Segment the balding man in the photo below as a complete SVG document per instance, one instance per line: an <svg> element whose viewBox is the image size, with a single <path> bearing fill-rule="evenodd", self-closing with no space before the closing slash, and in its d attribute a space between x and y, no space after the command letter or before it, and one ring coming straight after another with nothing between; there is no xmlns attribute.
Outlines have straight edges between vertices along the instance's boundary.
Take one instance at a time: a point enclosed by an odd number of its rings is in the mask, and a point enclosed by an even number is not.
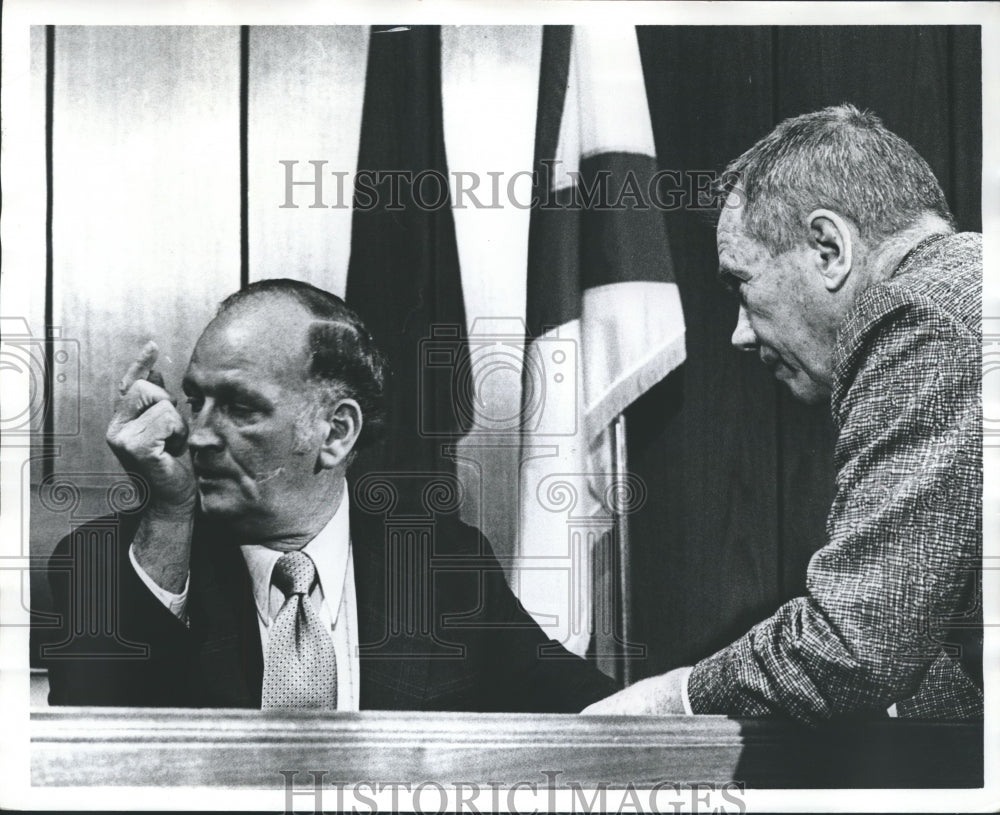
<svg viewBox="0 0 1000 815"><path fill-rule="evenodd" d="M733 346L754 353L797 398L808 403L829 402L839 434L835 451L836 495L827 520L827 542L808 564L806 595L788 602L730 646L694 665L645 680L587 709L593 713L712 713L786 716L810 723L837 717L897 716L956 719L982 717L982 619L978 575L982 556L981 235L956 233L942 190L923 158L873 116L846 104L787 120L727 167L724 205L717 228L720 278L741 301Z"/></svg>
<svg viewBox="0 0 1000 815"><path fill-rule="evenodd" d="M367 474L349 489L345 476L356 450L373 440L383 420L384 359L358 317L333 295L297 280L260 280L228 298L198 340L182 384L191 411L187 419L152 371L157 351L151 343L124 377L106 439L125 468L143 481L149 498L141 513L119 516L117 558L102 562L92 526L78 529L60 543L50 562L50 585L63 622L62 640L48 661L51 704L88 705L576 712L615 689L608 677L547 639L513 596L485 538L457 520L454 480L416 474ZM112 631L101 625L106 608L116 608ZM110 575L113 594L99 596Z"/></svg>

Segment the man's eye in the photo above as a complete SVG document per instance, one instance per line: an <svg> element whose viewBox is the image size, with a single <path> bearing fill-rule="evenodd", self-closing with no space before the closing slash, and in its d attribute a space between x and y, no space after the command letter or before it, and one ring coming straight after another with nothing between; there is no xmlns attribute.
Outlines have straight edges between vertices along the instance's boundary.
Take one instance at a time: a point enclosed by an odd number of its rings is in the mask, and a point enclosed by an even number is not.
<svg viewBox="0 0 1000 815"><path fill-rule="evenodd" d="M726 268L720 269L717 277L719 281L726 290L734 295L738 295L741 285L749 280L749 276L738 270Z"/></svg>
<svg viewBox="0 0 1000 815"><path fill-rule="evenodd" d="M199 413L202 408L204 403L204 399L200 397L187 397L186 401L193 414Z"/></svg>
<svg viewBox="0 0 1000 815"><path fill-rule="evenodd" d="M227 411L231 417L237 420L247 420L251 418L256 414L256 410L252 407L241 403L230 403L227 407Z"/></svg>
<svg viewBox="0 0 1000 815"><path fill-rule="evenodd" d="M727 275L722 278L723 285L728 294L738 298L741 298L741 287L744 281L737 277L732 275Z"/></svg>

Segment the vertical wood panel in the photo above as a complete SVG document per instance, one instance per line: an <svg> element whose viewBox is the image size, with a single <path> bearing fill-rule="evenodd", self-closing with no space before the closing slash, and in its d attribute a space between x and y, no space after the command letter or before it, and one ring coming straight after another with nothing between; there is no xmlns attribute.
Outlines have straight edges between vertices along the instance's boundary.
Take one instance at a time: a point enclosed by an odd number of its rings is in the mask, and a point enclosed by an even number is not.
<svg viewBox="0 0 1000 815"><path fill-rule="evenodd" d="M46 201L47 197L46 112L47 47L45 26L31 26L29 38L29 60L31 79L24 119L19 122L21 130L20 135L10 122L5 124L4 138L9 150L17 137L28 152L21 151L24 177L33 181L31 189L24 189L25 198L12 197L9 185L5 188L7 206L4 217L12 221L17 217L20 235L16 247L8 243L3 247L9 268L18 268L16 285L20 292L10 299L9 289L5 291L5 315L23 317L33 338L45 338L45 326L47 258ZM44 385L40 378L32 382L35 392L25 392L24 416L43 411ZM42 458L33 458L30 467L30 482L36 485L43 475ZM19 314L10 310L11 300L26 304L28 310ZM3 415L21 415L21 405L7 405ZM40 436L32 436L33 455L38 456ZM13 284L13 275L5 274L5 288ZM41 421L29 422L36 430L41 429ZM43 348L39 345L34 350L39 355ZM16 210L11 206L17 202Z"/></svg>
<svg viewBox="0 0 1000 815"><path fill-rule="evenodd" d="M949 197L959 230L982 231L981 203L982 193L982 105L981 26L959 26L950 30L949 91L951 102L951 151L952 185Z"/></svg>
<svg viewBox="0 0 1000 815"><path fill-rule="evenodd" d="M682 368L641 399L628 411L630 466L648 484L649 500L646 508L633 517L635 638L649 646L649 659L634 671L639 677L705 656L772 610L777 590L777 529L775 484L774 387L762 365L729 346L737 311L736 301L725 296L716 280L717 261L714 228L703 213L687 208L666 214L686 320L688 359ZM663 169L715 171L766 132L771 124L771 33L761 28L641 28L640 43L659 161Z"/></svg>
<svg viewBox="0 0 1000 815"><path fill-rule="evenodd" d="M249 43L248 136L249 160L249 280L273 277L290 277L304 280L344 296L351 243L352 178L357 166L369 35L367 26L251 27ZM285 201L285 170L280 160L299 162L293 166L294 180L314 180L313 161L323 161L322 208L312 208L316 198L311 187L294 187L294 208L280 208ZM338 209L338 187L333 172L344 172Z"/></svg>
<svg viewBox="0 0 1000 815"><path fill-rule="evenodd" d="M79 341L81 370L79 394L56 383L56 425L80 411L80 436L66 441L56 470L116 472L118 467L103 440L117 381L144 341L154 337L161 346L161 361L156 365L176 392L195 341L221 297L237 288L239 281L238 29L234 28L58 27L56 39L54 119L54 322L63 327L64 336Z"/></svg>
<svg viewBox="0 0 1000 815"><path fill-rule="evenodd" d="M849 102L877 113L888 128L909 142L928 162L947 193L951 185L949 117L949 88L948 29L940 26L852 26L848 27L781 27L777 29L776 110L778 120L831 105Z"/></svg>
<svg viewBox="0 0 1000 815"><path fill-rule="evenodd" d="M804 594L806 587L806 569L812 554L826 543L825 523L834 495L833 451L836 438L828 404L805 405L796 401L788 392L780 391L777 412L779 447L779 566L780 572L779 599L783 601Z"/></svg>

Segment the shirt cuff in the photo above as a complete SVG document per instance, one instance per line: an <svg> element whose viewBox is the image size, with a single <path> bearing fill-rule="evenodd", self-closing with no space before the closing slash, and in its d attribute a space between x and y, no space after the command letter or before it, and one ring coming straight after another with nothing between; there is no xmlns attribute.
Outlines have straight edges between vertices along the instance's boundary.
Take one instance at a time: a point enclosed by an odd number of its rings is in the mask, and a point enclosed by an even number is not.
<svg viewBox="0 0 1000 815"><path fill-rule="evenodd" d="M181 593L177 594L167 591L158 585L139 564L135 556L134 545L129 547L129 559L139 578L159 602L167 608L178 619L187 624L186 606L187 596L190 580L190 572L186 577L184 586Z"/></svg>
<svg viewBox="0 0 1000 815"><path fill-rule="evenodd" d="M689 678L693 669L693 665L685 668L679 669L684 671L680 681L680 690L681 700L685 715L694 715L691 705L688 690L688 686Z"/></svg>

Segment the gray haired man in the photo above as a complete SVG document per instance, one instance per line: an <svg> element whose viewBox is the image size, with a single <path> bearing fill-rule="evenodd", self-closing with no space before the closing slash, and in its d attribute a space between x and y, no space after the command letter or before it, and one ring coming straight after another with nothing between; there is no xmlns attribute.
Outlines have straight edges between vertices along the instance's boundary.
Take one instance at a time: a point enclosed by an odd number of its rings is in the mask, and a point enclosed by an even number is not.
<svg viewBox="0 0 1000 815"><path fill-rule="evenodd" d="M727 167L723 207L717 230L720 278L740 299L733 346L755 353L796 398L809 403L829 401L839 436L835 450L836 495L827 520L827 542L809 562L806 594L787 603L728 647L694 665L644 680L586 709L588 713L712 713L736 715L782 715L809 723L839 717L981 718L983 711L981 613L978 574L982 556L981 235L956 233L942 190L923 158L871 114L845 104L787 120Z"/></svg>

